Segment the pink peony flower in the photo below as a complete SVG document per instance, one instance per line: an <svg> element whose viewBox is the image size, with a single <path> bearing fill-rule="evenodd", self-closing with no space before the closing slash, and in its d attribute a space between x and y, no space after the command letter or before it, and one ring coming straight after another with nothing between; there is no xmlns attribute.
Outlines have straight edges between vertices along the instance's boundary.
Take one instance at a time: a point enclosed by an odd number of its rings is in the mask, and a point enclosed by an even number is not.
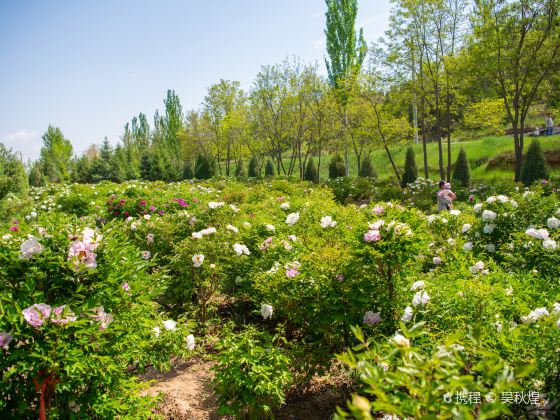
<svg viewBox="0 0 560 420"><path fill-rule="evenodd" d="M291 278L292 278L296 277L299 273L297 269L295 268L290 268L286 270L286 277Z"/></svg>
<svg viewBox="0 0 560 420"><path fill-rule="evenodd" d="M141 200L140 202L140 206L146 206L146 204L147 204L145 200Z"/></svg>
<svg viewBox="0 0 560 420"><path fill-rule="evenodd" d="M380 240L381 238L380 232L377 230L368 230L364 235L364 241L367 242L376 242Z"/></svg>
<svg viewBox="0 0 560 420"><path fill-rule="evenodd" d="M384 212L384 207L380 205L376 205L372 210L372 214L373 213L379 216L383 214Z"/></svg>
<svg viewBox="0 0 560 420"><path fill-rule="evenodd" d="M55 324L65 325L69 323L69 322L73 322L77 319L72 311L68 310L65 317L62 317L62 315L65 311L66 309L66 305L62 305L53 309L52 314L53 312L53 317L51 318L51 322Z"/></svg>
<svg viewBox="0 0 560 420"><path fill-rule="evenodd" d="M156 210L156 207L153 205L152 204L149 208L149 210L153 212L154 211Z"/></svg>
<svg viewBox="0 0 560 420"><path fill-rule="evenodd" d="M128 292L129 290L130 292L130 287L128 283L126 282L121 285L123 286L121 286L123 290Z"/></svg>
<svg viewBox="0 0 560 420"><path fill-rule="evenodd" d="M263 251L264 251L269 248L272 243L273 239L272 237L267 237L269 238L265 239L259 247L260 250Z"/></svg>
<svg viewBox="0 0 560 420"><path fill-rule="evenodd" d="M49 317L52 311L52 307L44 303L38 303L40 304L35 304L23 310L22 313L26 322L33 327L37 328L43 324L45 318Z"/></svg>
<svg viewBox="0 0 560 420"><path fill-rule="evenodd" d="M341 282L344 280L344 276L342 274L338 274L336 277L336 281L337 279L340 283Z"/></svg>
<svg viewBox="0 0 560 420"><path fill-rule="evenodd" d="M363 322L367 325L371 326L377 324L381 321L380 313L374 313L371 311L367 311L364 316L364 318Z"/></svg>
<svg viewBox="0 0 560 420"><path fill-rule="evenodd" d="M10 343L13 337L9 334L6 332L0 332L0 348L7 350Z"/></svg>
<svg viewBox="0 0 560 420"><path fill-rule="evenodd" d="M16 226L13 226L8 229L11 231L16 232L20 229Z"/></svg>
<svg viewBox="0 0 560 420"><path fill-rule="evenodd" d="M96 259L96 253L93 252L96 246L87 242L81 241L74 241L71 245L68 252L68 260L73 260L75 268L79 268L79 264L84 264L88 268L94 268L97 266Z"/></svg>
<svg viewBox="0 0 560 420"><path fill-rule="evenodd" d="M146 239L148 244L152 244L154 241L154 234L152 233L148 233Z"/></svg>
<svg viewBox="0 0 560 420"><path fill-rule="evenodd" d="M102 307L96 307L91 309L94 313L95 314L90 317L95 320L100 322L100 326L99 329L101 330L105 330L109 324L113 321L113 315L105 312L104 307L100 306Z"/></svg>

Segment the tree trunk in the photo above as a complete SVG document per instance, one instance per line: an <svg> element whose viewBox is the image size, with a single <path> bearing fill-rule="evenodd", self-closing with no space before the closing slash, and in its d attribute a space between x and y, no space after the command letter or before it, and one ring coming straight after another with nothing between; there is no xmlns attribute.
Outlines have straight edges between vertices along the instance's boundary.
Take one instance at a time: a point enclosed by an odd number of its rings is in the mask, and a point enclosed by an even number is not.
<svg viewBox="0 0 560 420"><path fill-rule="evenodd" d="M348 122L347 108L345 107L344 113L345 113L344 117L345 117L344 123L344 127L345 147L345 170L346 176L349 176L349 155L348 148L349 150L348 139L348 134L347 130Z"/></svg>
<svg viewBox="0 0 560 420"><path fill-rule="evenodd" d="M229 141L228 141L227 145L227 149L226 166L226 176L229 177L230 175L230 168L231 150L231 146Z"/></svg>

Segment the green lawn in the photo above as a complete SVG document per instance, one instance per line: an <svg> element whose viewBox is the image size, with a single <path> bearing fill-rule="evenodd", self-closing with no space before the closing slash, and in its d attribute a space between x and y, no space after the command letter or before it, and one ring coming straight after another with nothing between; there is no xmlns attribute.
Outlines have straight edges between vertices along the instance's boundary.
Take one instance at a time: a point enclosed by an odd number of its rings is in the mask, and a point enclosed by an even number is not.
<svg viewBox="0 0 560 420"><path fill-rule="evenodd" d="M486 162L493 157L503 152L513 152L513 140L511 136L504 136L500 137L487 137L477 140L451 144L452 160L454 164L461 146L465 149L470 163L473 180L491 181L493 179L513 179L513 171L501 170L486 170ZM374 150L371 155L374 166L380 178L386 178L392 175L392 168L384 150ZM437 143L429 143L427 147L429 172L432 179L439 179L438 162L438 152ZM543 150L560 150L560 136L539 137ZM392 155L398 167L403 169L406 150L406 146L391 148ZM423 176L423 163L422 144L413 145L420 176ZM357 175L357 167L355 155L350 154L350 175ZM323 160L321 171L321 179L328 178L328 164L330 157ZM444 168L447 168L447 145L443 144ZM525 142L525 152L533 138L526 137ZM551 173L560 175L560 168L555 168Z"/></svg>

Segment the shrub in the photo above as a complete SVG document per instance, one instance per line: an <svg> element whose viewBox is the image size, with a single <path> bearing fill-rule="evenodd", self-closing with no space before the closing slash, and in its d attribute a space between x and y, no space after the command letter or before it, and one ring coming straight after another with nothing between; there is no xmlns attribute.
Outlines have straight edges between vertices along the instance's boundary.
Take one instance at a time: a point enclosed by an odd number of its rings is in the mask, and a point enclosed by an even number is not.
<svg viewBox="0 0 560 420"><path fill-rule="evenodd" d="M533 140L524 158L521 173L521 180L525 186L529 186L534 182L539 180L548 178L549 174L545 158L538 140Z"/></svg>
<svg viewBox="0 0 560 420"><path fill-rule="evenodd" d="M248 176L252 178L256 178L260 177L261 173L261 169L257 157L252 157L249 162L248 169Z"/></svg>
<svg viewBox="0 0 560 420"><path fill-rule="evenodd" d="M244 178L246 175L244 165L244 163L242 159L240 159L236 162L236 166L235 175L237 178Z"/></svg>
<svg viewBox="0 0 560 420"><path fill-rule="evenodd" d="M194 177L194 172L192 164L193 163L189 160L188 160L184 163L183 170L183 179L193 179Z"/></svg>
<svg viewBox="0 0 560 420"><path fill-rule="evenodd" d="M4 339L0 369L3 373L0 389L0 412L7 418L38 418L41 410L48 418L67 418L72 409L84 418L150 417L154 403L153 398L139 395L143 386L134 375L150 365L160 369L169 367L171 353L186 356L185 328L174 321L164 323L154 299L163 291L164 282L161 274L149 274L151 263L147 257L141 258L141 250L130 244L119 225L109 224L100 232L85 226L80 220L60 214L37 219L38 227L32 229L24 227L0 246L0 332L7 334L13 339L7 343Z"/></svg>
<svg viewBox="0 0 560 420"><path fill-rule="evenodd" d="M458 181L462 186L467 187L470 185L470 168L466 153L462 147L461 147L456 161L454 170L453 175L453 181Z"/></svg>
<svg viewBox="0 0 560 420"><path fill-rule="evenodd" d="M310 181L314 183L318 183L319 181L318 176L317 167L315 164L313 157L310 157L307 162L304 174L304 180Z"/></svg>
<svg viewBox="0 0 560 420"><path fill-rule="evenodd" d="M332 158L329 164L329 179L333 179L345 176L345 165L343 157L337 152Z"/></svg>
<svg viewBox="0 0 560 420"><path fill-rule="evenodd" d="M361 164L359 175L360 176L362 177L375 178L377 177L370 155L369 154L365 156L365 157Z"/></svg>
<svg viewBox="0 0 560 420"><path fill-rule="evenodd" d="M244 331L234 334L230 329L226 329L224 336L216 346L220 353L216 356L217 365L211 369L215 372L214 384L219 397L219 415L233 415L237 418L272 418L272 410L285 402L285 394L284 389L291 383L291 375L289 369L291 362L285 352L274 344L278 340L265 333L261 333L253 327L247 327Z"/></svg>
<svg viewBox="0 0 560 420"><path fill-rule="evenodd" d="M415 155L412 146L408 146L406 153L404 169L404 173L402 176L401 182L403 187L410 183L412 183L417 179L418 175L418 171L417 166L415 160Z"/></svg>
<svg viewBox="0 0 560 420"><path fill-rule="evenodd" d="M212 178L215 174L216 170L216 164L214 159L210 156L202 154L199 154L196 161L195 170L195 178L200 179L208 179Z"/></svg>
<svg viewBox="0 0 560 420"><path fill-rule="evenodd" d="M265 176L268 177L273 177L274 175L274 165L271 159L268 159L266 163L265 170Z"/></svg>
<svg viewBox="0 0 560 420"><path fill-rule="evenodd" d="M4 198L9 193L19 194L27 191L28 185L28 179L23 166L16 154L5 148L1 142L0 144L0 200Z"/></svg>

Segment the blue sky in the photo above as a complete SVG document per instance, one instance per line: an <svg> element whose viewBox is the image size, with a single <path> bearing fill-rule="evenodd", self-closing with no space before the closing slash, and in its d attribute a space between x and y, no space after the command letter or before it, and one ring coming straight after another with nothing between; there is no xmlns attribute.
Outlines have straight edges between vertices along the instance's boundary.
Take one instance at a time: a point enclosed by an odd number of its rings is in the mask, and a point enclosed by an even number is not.
<svg viewBox="0 0 560 420"><path fill-rule="evenodd" d="M205 1L183 0L118 0L63 1L59 0L0 0L0 141L15 150L21 151L25 160L37 158L41 145L41 136L49 124L60 127L73 144L76 153L81 153L91 144L101 142L106 135L114 145L119 141L125 123L140 112L146 113L151 121L155 109L162 109L166 89L175 89L186 109L199 107L209 86L220 79L239 80L243 89L249 89L261 66L280 62L287 57L295 56L306 62L318 62L324 74L324 45L325 0L211 0ZM358 27L363 27L367 42L377 40L387 28L390 7L389 0L359 0Z"/></svg>

